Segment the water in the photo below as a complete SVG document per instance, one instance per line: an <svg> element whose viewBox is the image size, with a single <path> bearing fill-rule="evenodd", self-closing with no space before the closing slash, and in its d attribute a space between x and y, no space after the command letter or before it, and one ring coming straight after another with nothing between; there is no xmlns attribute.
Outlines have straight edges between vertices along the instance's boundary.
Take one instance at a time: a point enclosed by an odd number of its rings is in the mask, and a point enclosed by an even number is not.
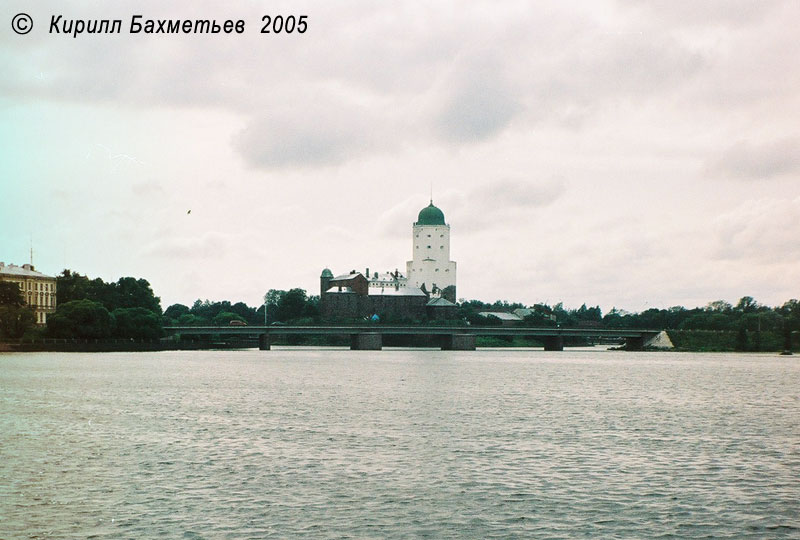
<svg viewBox="0 0 800 540"><path fill-rule="evenodd" d="M0 538L628 538L799 538L800 532L800 362L796 357L584 351L480 351L476 352L297 350L84 354L0 354Z"/></svg>

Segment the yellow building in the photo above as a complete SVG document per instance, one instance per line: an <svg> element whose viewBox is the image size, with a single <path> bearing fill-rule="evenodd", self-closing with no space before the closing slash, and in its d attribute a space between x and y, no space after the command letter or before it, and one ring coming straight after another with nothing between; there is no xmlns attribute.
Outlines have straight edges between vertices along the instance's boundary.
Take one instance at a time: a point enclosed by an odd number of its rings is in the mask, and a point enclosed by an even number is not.
<svg viewBox="0 0 800 540"><path fill-rule="evenodd" d="M35 270L32 264L25 264L21 267L12 264L6 265L0 261L0 281L9 281L18 284L25 304L34 311L37 324L42 325L46 324L47 315L56 310L56 278L41 273Z"/></svg>

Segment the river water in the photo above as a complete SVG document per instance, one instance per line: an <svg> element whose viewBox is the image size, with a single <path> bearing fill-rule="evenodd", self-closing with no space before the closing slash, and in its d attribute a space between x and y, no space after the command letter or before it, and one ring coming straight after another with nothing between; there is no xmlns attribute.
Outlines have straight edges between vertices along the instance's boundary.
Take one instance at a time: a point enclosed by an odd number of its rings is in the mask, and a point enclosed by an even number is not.
<svg viewBox="0 0 800 540"><path fill-rule="evenodd" d="M730 538L800 538L800 359L770 355L631 353L594 350L449 352L428 350L351 351L347 350L277 349L270 351L213 351L87 354L0 354L0 538Z"/></svg>

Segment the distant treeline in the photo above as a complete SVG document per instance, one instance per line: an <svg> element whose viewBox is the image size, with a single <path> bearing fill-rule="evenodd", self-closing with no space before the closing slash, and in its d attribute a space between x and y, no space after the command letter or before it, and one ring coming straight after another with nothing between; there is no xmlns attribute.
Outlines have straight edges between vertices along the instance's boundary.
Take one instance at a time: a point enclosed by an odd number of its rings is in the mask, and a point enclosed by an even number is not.
<svg viewBox="0 0 800 540"><path fill-rule="evenodd" d="M613 309L604 315L598 306L567 309L560 303L553 306L538 304L528 307L531 313L523 317L523 321L517 324L523 326L542 326L624 328L667 330L677 349L697 351L776 351L791 348L791 333L800 330L800 302L796 299L789 300L779 307L771 307L759 304L753 297L744 296L734 305L721 300L712 302L703 307L688 309L682 306L676 306L665 309L651 308L639 313L634 313ZM474 324L484 319L476 314L482 311L503 311L510 312L518 308L527 308L521 304L502 301L489 304L477 301L464 301L459 306L461 316ZM494 324L502 323L498 319Z"/></svg>
<svg viewBox="0 0 800 540"><path fill-rule="evenodd" d="M33 313L26 307L16 285L0 281L0 338L41 337L91 339L156 339L164 335L163 326L228 326L233 321L254 325L281 323L302 325L321 323L318 296L308 295L304 289L270 290L265 296L265 303L254 308L243 302L197 300L190 306L175 303L162 312L160 298L155 296L148 280L124 276L114 283L64 270L57 278L58 311L48 316L47 328L35 328ZM567 309L560 303L553 306L542 304L527 305L502 301L490 303L473 300L460 300L455 318L449 321L435 321L381 318L381 324L401 323L406 324L499 325L503 323L499 318L479 316L480 312L493 311L510 312L523 308L521 326L547 326L608 328L667 329L677 347L688 350L780 350L786 347L791 332L800 331L800 301L793 299L776 308L763 305L745 295L735 305L719 300L702 307L688 309L680 306L663 309L653 308L637 313L613 309L604 315L598 306ZM338 320L342 323L364 321Z"/></svg>
<svg viewBox="0 0 800 540"><path fill-rule="evenodd" d="M319 296L308 296L303 289L296 288L288 291L271 289L265 296L265 303L257 308L251 307L242 302L233 303L225 301L196 300L191 307L181 304L173 304L165 310L163 319L166 326L211 326L228 325L233 321L240 321L252 325L262 325L278 322L296 324L316 324L320 322L318 305ZM265 307L267 314L265 318Z"/></svg>

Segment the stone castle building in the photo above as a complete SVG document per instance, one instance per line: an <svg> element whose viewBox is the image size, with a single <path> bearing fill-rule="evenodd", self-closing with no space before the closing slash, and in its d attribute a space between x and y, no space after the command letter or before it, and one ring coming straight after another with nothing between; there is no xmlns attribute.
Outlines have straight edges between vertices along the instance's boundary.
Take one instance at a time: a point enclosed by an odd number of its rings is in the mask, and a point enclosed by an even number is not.
<svg viewBox="0 0 800 540"><path fill-rule="evenodd" d="M25 304L34 311L36 323L40 325L46 324L47 315L56 310L56 278L44 274L35 270L34 266L30 264L25 264L20 267L13 264L6 265L0 261L0 280L15 283L19 286Z"/></svg>
<svg viewBox="0 0 800 540"><path fill-rule="evenodd" d="M407 279L411 286L421 288L435 297L442 296L455 303L456 271L456 262L450 260L450 226L445 221L443 212L435 206L431 199L430 205L420 210L417 221L412 226L413 259L407 262Z"/></svg>
<svg viewBox="0 0 800 540"><path fill-rule="evenodd" d="M370 273L368 267L363 274L354 270L347 274L336 276L328 269L324 269L320 277L320 313L325 319L371 317L395 319L452 319L456 312L456 263L450 260L450 226L445 223L443 211L431 204L422 209L412 227L412 260L407 262L405 276L397 270L383 273Z"/></svg>

